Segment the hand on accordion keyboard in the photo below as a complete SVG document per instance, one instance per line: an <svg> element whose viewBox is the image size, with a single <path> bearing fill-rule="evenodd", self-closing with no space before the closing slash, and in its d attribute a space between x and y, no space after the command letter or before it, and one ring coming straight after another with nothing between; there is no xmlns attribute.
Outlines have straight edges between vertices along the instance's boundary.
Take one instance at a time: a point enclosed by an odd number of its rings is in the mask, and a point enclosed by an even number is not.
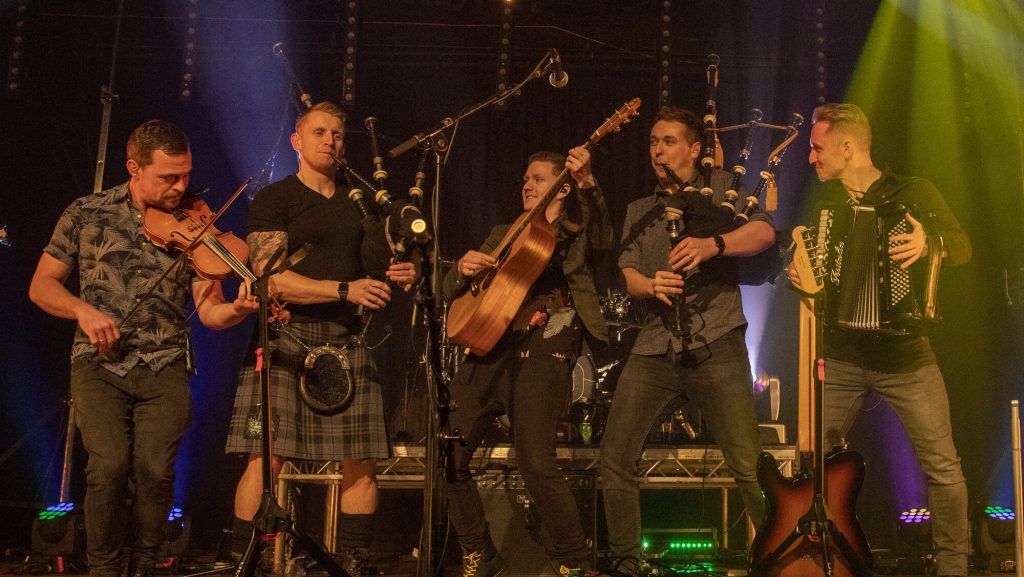
<svg viewBox="0 0 1024 577"><path fill-rule="evenodd" d="M888 252L893 261L900 263L902 269L908 268L927 253L927 243L924 228L920 222L907 213L906 218L912 227L911 232L889 236L890 246Z"/></svg>

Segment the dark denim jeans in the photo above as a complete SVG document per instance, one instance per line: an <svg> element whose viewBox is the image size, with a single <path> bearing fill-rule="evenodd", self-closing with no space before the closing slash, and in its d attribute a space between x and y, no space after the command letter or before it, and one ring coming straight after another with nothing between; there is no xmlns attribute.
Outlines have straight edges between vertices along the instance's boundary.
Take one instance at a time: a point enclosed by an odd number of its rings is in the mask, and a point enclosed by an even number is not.
<svg viewBox="0 0 1024 577"><path fill-rule="evenodd" d="M578 567L590 557L575 498L557 463L556 456L557 427L568 402L571 389L570 363L574 361L578 344L578 323L574 323L553 337L544 338L544 328L533 329L524 342L514 343L505 338L487 357L471 357L463 364L450 389L456 409L452 414L450 428L460 430L465 438L465 446L454 444L452 454L454 477L447 483L449 515L464 550L477 551L489 547L491 537L481 497L471 473L471 459L494 419L502 413L508 414L512 427L512 440L517 466L535 506L534 511L552 540L548 554L552 560L570 567Z"/></svg>
<svg viewBox="0 0 1024 577"><path fill-rule="evenodd" d="M118 577L122 570L122 555L133 551L140 564L152 562L163 539L167 519L174 500L174 460L182 437L191 420L191 401L188 376L183 362L172 363L157 374L144 365L135 366L123 379L88 359L79 359L72 364L71 389L77 424L87 453L85 511L88 561L92 577ZM136 532L134 544L127 542L134 522Z"/></svg>
<svg viewBox="0 0 1024 577"><path fill-rule="evenodd" d="M765 504L756 477L756 466L761 450L754 405L751 375L743 327L733 330L702 349L657 357L631 354L618 381L601 445L601 472L610 554L621 562L618 568L625 573L635 572L640 558L641 536L640 494L637 478L638 464L646 438L664 408L682 395L698 403L735 479L748 513L757 526L765 516Z"/></svg>
<svg viewBox="0 0 1024 577"><path fill-rule="evenodd" d="M967 575L968 536L967 489L958 454L953 442L948 398L943 378L937 365L930 364L908 373L886 373L868 370L847 362L827 358L825 366L825 440L832 445L839 444L852 425L869 393L876 392L891 406L905 428L920 466L928 481L928 505L932 515L932 529L936 552L936 564L939 575Z"/></svg>

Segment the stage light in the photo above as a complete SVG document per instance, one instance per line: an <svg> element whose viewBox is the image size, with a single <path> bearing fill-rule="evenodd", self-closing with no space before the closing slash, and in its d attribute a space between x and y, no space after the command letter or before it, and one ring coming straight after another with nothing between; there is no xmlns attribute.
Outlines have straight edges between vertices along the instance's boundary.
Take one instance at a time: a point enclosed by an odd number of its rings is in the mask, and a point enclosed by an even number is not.
<svg viewBox="0 0 1024 577"><path fill-rule="evenodd" d="M978 518L975 533L975 540L978 554L987 557L989 570L995 572L1014 572L1016 567L1014 543L1015 539L1015 512L1011 509L996 505L991 505L984 508Z"/></svg>
<svg viewBox="0 0 1024 577"><path fill-rule="evenodd" d="M927 508L912 508L907 511L903 511L898 518L905 524L921 523L931 519L931 514Z"/></svg>
<svg viewBox="0 0 1024 577"><path fill-rule="evenodd" d="M33 522L31 538L33 565L45 558L45 564L56 572L61 573L81 567L85 551L85 533L84 516L80 508L74 502L62 502L50 506L39 512Z"/></svg>
<svg viewBox="0 0 1024 577"><path fill-rule="evenodd" d="M195 75L195 60L198 22L199 15L198 10L198 0L189 0L187 7L186 30L182 72L179 93L179 98L184 101L190 100L193 94L193 86Z"/></svg>
<svg viewBox="0 0 1024 577"><path fill-rule="evenodd" d="M642 545L644 557L652 559L687 559L712 557L716 555L718 549L717 530L713 528L706 529L644 529Z"/></svg>
<svg viewBox="0 0 1024 577"><path fill-rule="evenodd" d="M671 94L672 68L671 63L671 44L672 36L671 27L673 6L671 0L662 0L658 43L659 77L659 106L672 105Z"/></svg>
<svg viewBox="0 0 1024 577"><path fill-rule="evenodd" d="M188 545L190 537L191 519L189 515L184 515L180 507L173 507L168 516L168 521L165 527L165 548L170 555L179 555L184 552Z"/></svg>
<svg viewBox="0 0 1024 577"><path fill-rule="evenodd" d="M513 22L513 7L511 3L507 1L503 3L502 10L499 41L499 52L496 90L500 92L507 90L510 84L509 78L511 62ZM507 101L504 99L495 103L495 108L501 110L507 109Z"/></svg>
<svg viewBox="0 0 1024 577"><path fill-rule="evenodd" d="M825 104L828 100L827 95L826 56L825 49L826 45L825 12L825 0L817 0L817 6L815 10L816 52L816 98L817 104Z"/></svg>
<svg viewBox="0 0 1024 577"><path fill-rule="evenodd" d="M189 546L191 527L191 517L184 514L180 507L174 506L169 513L164 531L164 540L161 545L155 566L160 571L174 574L180 566L180 559Z"/></svg>
<svg viewBox="0 0 1024 577"><path fill-rule="evenodd" d="M931 513L927 508L921 507L902 511L898 517L897 536L898 567L902 572L930 574L930 570L934 565L934 548L932 538Z"/></svg>
<svg viewBox="0 0 1024 577"><path fill-rule="evenodd" d="M346 32L345 36L343 65L342 106L348 108L355 106L355 82L358 40L359 21L358 14L358 3L354 0L345 0L345 23Z"/></svg>
<svg viewBox="0 0 1024 577"><path fill-rule="evenodd" d="M13 33L10 37L6 87L8 95L12 96L20 90L22 80L24 76L24 58L25 32L27 25L28 7L27 2L23 0L17 4Z"/></svg>

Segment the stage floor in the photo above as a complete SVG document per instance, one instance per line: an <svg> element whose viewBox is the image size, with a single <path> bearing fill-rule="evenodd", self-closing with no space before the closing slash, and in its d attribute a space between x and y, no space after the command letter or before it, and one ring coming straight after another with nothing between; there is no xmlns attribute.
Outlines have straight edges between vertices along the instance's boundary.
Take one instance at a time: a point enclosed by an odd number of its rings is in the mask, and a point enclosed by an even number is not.
<svg viewBox="0 0 1024 577"><path fill-rule="evenodd" d="M9 557L10 551L6 551L4 557L0 561L0 575L24 575L59 576L82 575L86 573L71 571L59 573L44 562L29 560L28 565L23 559L19 560ZM371 560L383 577L416 577L416 559L410 555L375 555ZM747 571L734 567L736 563L731 561L723 564L710 562L709 572L700 571L696 563L690 565L688 570L683 566L677 566L675 571L660 571L660 577L677 574L689 577L704 575L720 577L743 577ZM186 559L175 572L162 571L157 575L187 575L214 568L214 559L212 555L200 555ZM886 569L881 567L875 574L896 577L921 577L926 574L921 571L913 571L908 568L902 571L892 572L892 568ZM326 574L314 567L308 570L303 569L275 575L275 577L322 577ZM441 577L455 577L461 572L457 560L450 556L446 556L445 567ZM552 577L556 574L552 569L542 572L528 573L520 572L503 574L503 577ZM984 575L1012 577L1013 573L1001 573L976 570L973 566L970 575ZM234 573L226 568L222 575L230 576ZM709 562L700 561L701 566Z"/></svg>

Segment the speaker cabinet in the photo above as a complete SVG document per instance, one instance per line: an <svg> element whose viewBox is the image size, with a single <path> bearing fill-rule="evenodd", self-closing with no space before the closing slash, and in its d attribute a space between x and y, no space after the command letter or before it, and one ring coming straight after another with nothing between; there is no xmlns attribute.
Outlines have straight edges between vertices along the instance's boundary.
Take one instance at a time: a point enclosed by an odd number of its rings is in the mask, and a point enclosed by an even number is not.
<svg viewBox="0 0 1024 577"><path fill-rule="evenodd" d="M509 573L513 575L554 576L558 573L547 557L545 546L551 542L551 538L536 512L536 506L525 487L522 477L517 474L500 472L477 475L476 479L489 523L492 538L499 551L509 563ZM585 536L594 544L597 525L597 503L596 474L592 472L565 474L577 504ZM594 547L591 547L591 565L596 563Z"/></svg>

